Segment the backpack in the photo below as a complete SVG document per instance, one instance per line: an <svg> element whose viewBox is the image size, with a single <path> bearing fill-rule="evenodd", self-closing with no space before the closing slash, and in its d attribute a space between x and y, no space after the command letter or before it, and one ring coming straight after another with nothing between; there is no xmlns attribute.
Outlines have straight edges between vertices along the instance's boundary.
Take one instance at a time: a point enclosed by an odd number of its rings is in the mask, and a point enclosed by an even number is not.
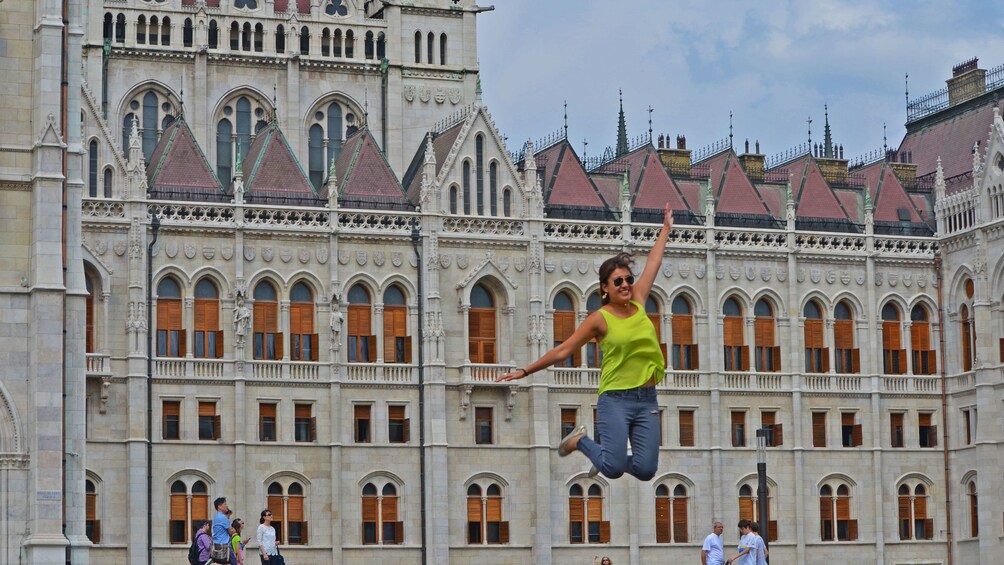
<svg viewBox="0 0 1004 565"><path fill-rule="evenodd" d="M198 545L198 540L199 534L206 535L203 531L199 530L196 535L189 549L188 554L188 563L191 565L204 565L200 559L200 549Z"/></svg>

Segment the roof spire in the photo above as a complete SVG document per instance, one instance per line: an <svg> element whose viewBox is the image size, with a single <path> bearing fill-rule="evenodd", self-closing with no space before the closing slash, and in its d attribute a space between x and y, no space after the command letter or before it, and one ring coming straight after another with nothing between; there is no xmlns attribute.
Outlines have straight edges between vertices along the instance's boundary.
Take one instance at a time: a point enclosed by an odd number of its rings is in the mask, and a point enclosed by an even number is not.
<svg viewBox="0 0 1004 565"><path fill-rule="evenodd" d="M583 150L582 161L586 161L587 156L587 152L588 142L584 137L583 142Z"/></svg>
<svg viewBox="0 0 1004 565"><path fill-rule="evenodd" d="M887 137L886 130L886 124L887 123L883 122L883 147L884 153L888 153Z"/></svg>
<svg viewBox="0 0 1004 565"><path fill-rule="evenodd" d="M184 73L182 73L181 80L181 86L179 94L179 108L178 117L184 120Z"/></svg>
<svg viewBox="0 0 1004 565"><path fill-rule="evenodd" d="M808 133L808 145L810 146L812 145L811 132L811 125L812 121L811 117L807 117Z"/></svg>
<svg viewBox="0 0 1004 565"><path fill-rule="evenodd" d="M564 131L565 137L567 140L568 132L568 125L567 104L567 100L565 100L564 103Z"/></svg>
<svg viewBox="0 0 1004 565"><path fill-rule="evenodd" d="M237 178L243 178L242 167L242 160L243 156L242 153L241 140L239 136L237 139L235 172L234 176Z"/></svg>
<svg viewBox="0 0 1004 565"><path fill-rule="evenodd" d="M907 107L908 109L909 107L909 89L908 85L909 75L908 73L905 73L905 96Z"/></svg>
<svg viewBox="0 0 1004 565"><path fill-rule="evenodd" d="M618 119L616 154L618 157L627 153L628 151L628 146L625 117L623 109L623 103L622 90L619 90L619 97L620 107Z"/></svg>
<svg viewBox="0 0 1004 565"><path fill-rule="evenodd" d="M824 157L830 159L834 158L831 132L828 120L828 106L824 103L824 115L825 119L824 134Z"/></svg>
<svg viewBox="0 0 1004 565"><path fill-rule="evenodd" d="M730 109L729 118L729 148L733 147L733 113Z"/></svg>
<svg viewBox="0 0 1004 565"><path fill-rule="evenodd" d="M274 79L273 84L273 109L274 121L278 122L278 115L277 92L277 83Z"/></svg>
<svg viewBox="0 0 1004 565"><path fill-rule="evenodd" d="M649 104L648 111L648 123L649 125L648 134L649 143L653 142L652 141L653 128L652 127L652 116L653 108Z"/></svg>

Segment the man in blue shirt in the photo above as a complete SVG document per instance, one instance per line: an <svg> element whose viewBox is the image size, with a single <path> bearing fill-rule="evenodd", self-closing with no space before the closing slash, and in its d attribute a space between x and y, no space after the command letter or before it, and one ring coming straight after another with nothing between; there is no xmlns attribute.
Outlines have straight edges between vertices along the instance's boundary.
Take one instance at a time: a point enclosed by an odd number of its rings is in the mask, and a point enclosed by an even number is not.
<svg viewBox="0 0 1004 565"><path fill-rule="evenodd" d="M237 531L232 527L230 519L226 516L229 510L227 502L225 497L219 497L213 502L217 512L213 520L212 531L213 544L226 544L229 548L231 537ZM229 562L229 558L224 562Z"/></svg>

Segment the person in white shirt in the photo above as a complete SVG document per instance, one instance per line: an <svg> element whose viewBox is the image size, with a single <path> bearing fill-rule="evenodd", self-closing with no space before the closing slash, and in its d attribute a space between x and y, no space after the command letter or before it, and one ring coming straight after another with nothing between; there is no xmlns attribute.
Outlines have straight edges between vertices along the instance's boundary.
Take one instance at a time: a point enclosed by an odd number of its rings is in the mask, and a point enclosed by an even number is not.
<svg viewBox="0 0 1004 565"><path fill-rule="evenodd" d="M713 524L713 532L706 537L703 544L701 552L701 565L722 565L724 561L724 549L722 537L721 537L725 527L721 521L715 521Z"/></svg>
<svg viewBox="0 0 1004 565"><path fill-rule="evenodd" d="M266 509L261 512L260 524L256 533L256 539L258 546L258 550L262 565L281 565L284 561L279 555L276 540L276 533L274 528L271 524L272 520L272 514L270 510Z"/></svg>
<svg viewBox="0 0 1004 565"><path fill-rule="evenodd" d="M766 565L767 563L766 557L767 551L765 542L759 531L759 527L757 522L752 522L751 527L752 533L755 537L756 546L755 550L756 556L756 565Z"/></svg>
<svg viewBox="0 0 1004 565"><path fill-rule="evenodd" d="M743 519L738 522L739 533L741 537L738 546L738 553L725 561L726 564L736 563L739 565L756 565L755 554L752 545L755 541L753 539L750 520Z"/></svg>

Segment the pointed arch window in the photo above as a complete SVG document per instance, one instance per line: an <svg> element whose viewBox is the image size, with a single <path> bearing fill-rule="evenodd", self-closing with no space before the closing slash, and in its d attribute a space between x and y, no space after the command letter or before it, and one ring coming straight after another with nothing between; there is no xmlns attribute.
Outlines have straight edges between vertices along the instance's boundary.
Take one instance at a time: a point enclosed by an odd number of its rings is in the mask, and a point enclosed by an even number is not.
<svg viewBox="0 0 1004 565"><path fill-rule="evenodd" d="M689 539L689 511L688 504L689 500L687 488L682 484L677 484L671 488L669 484L660 484L656 489L655 505L656 525L656 543L687 543Z"/></svg>
<svg viewBox="0 0 1004 565"><path fill-rule="evenodd" d="M747 371L749 367L749 349L745 346L744 333L744 320L742 307L735 298L730 298L725 301L723 308L724 320L723 340L724 346L724 371Z"/></svg>
<svg viewBox="0 0 1004 565"><path fill-rule="evenodd" d="M112 171L110 167L104 169L103 176L103 196L106 198L112 198Z"/></svg>
<svg viewBox="0 0 1004 565"><path fill-rule="evenodd" d="M968 507L968 514L970 529L970 533L971 537L975 538L979 537L978 502L978 495L975 480L970 480L966 487Z"/></svg>
<svg viewBox="0 0 1004 565"><path fill-rule="evenodd" d="M493 364L497 362L496 323L496 309L493 295L481 284L477 284L471 290L471 306L468 317L469 329L469 349L470 361L474 363Z"/></svg>
<svg viewBox="0 0 1004 565"><path fill-rule="evenodd" d="M775 335L776 320L774 307L767 299L761 298L755 303L754 310L755 319L754 324L755 370L759 372L776 372L781 370L781 353Z"/></svg>
<svg viewBox="0 0 1004 565"><path fill-rule="evenodd" d="M345 57L349 59L354 58L354 33L351 29L346 31L345 36L345 42L344 47Z"/></svg>
<svg viewBox="0 0 1004 565"><path fill-rule="evenodd" d="M512 191L508 187L503 190L503 217L512 217Z"/></svg>
<svg viewBox="0 0 1004 565"><path fill-rule="evenodd" d="M411 339L408 333L408 312L403 291L396 285L391 285L385 290L383 299L384 307L384 330L383 334L384 344L384 361L388 363L412 363L412 347Z"/></svg>
<svg viewBox="0 0 1004 565"><path fill-rule="evenodd" d="M324 149L323 144L323 128L320 124L315 124L310 127L309 134L308 159L309 178L315 189L320 189L325 177Z"/></svg>
<svg viewBox="0 0 1004 565"><path fill-rule="evenodd" d="M364 37L364 58L370 60L375 59L375 37L372 31L367 31Z"/></svg>
<svg viewBox="0 0 1004 565"><path fill-rule="evenodd" d="M142 145L145 158L148 162L156 146L159 135L158 127L160 122L158 96L152 92L147 92L143 97L142 140Z"/></svg>
<svg viewBox="0 0 1004 565"><path fill-rule="evenodd" d="M305 283L299 282L292 287L290 297L290 325L291 359L298 361L318 361L318 335L315 331L314 320L314 304L313 293Z"/></svg>
<svg viewBox="0 0 1004 565"><path fill-rule="evenodd" d="M386 37L383 32L379 32L377 36L376 49L376 56L378 60L382 60L386 58Z"/></svg>
<svg viewBox="0 0 1004 565"><path fill-rule="evenodd" d="M836 304L834 312L834 319L835 369L837 373L860 373L860 351L856 346L854 335L854 325L852 309L846 301L842 301Z"/></svg>
<svg viewBox="0 0 1004 565"><path fill-rule="evenodd" d="M125 15L120 13L116 16L115 31L115 41L118 43L124 43L126 34L126 20Z"/></svg>
<svg viewBox="0 0 1004 565"><path fill-rule="evenodd" d="M182 304L180 287L175 279L166 276L158 285L157 292L157 356L162 357L183 357L185 353L185 333L182 320Z"/></svg>
<svg viewBox="0 0 1004 565"><path fill-rule="evenodd" d="M85 481L85 534L92 543L97 544L101 542L101 523L97 516L97 490L93 481L89 479Z"/></svg>
<svg viewBox="0 0 1004 565"><path fill-rule="evenodd" d="M194 321L194 357L199 358L223 358L223 333L220 327L219 293L216 285L208 278L203 278L195 286Z"/></svg>
<svg viewBox="0 0 1004 565"><path fill-rule="evenodd" d="M490 216L498 216L498 162L493 160L489 166L489 200Z"/></svg>
<svg viewBox="0 0 1004 565"><path fill-rule="evenodd" d="M928 312L925 306L917 303L911 311L911 348L913 373L919 375L931 375L936 373L936 353L932 346L931 329Z"/></svg>
<svg viewBox="0 0 1004 565"><path fill-rule="evenodd" d="M442 33L440 36L440 65L448 65L448 60L447 53L448 55L447 42L448 38L446 33Z"/></svg>
<svg viewBox="0 0 1004 565"><path fill-rule="evenodd" d="M475 139L476 167L475 175L476 193L476 211L477 215L484 215L484 157L484 135L478 134Z"/></svg>
<svg viewBox="0 0 1004 565"><path fill-rule="evenodd" d="M300 54L303 56L308 56L310 53L310 44L309 27L303 26L300 31L299 37L300 47Z"/></svg>
<svg viewBox="0 0 1004 565"><path fill-rule="evenodd" d="M110 13L105 13L104 17L102 34L102 38L105 43L110 43L113 41L114 33L114 16Z"/></svg>
<svg viewBox="0 0 1004 565"><path fill-rule="evenodd" d="M262 281L256 285L253 295L254 300L253 311L253 339L254 359L263 360L281 360L283 356L283 336L278 330L278 302L276 289L270 282Z"/></svg>
<svg viewBox="0 0 1004 565"><path fill-rule="evenodd" d="M690 299L680 294L672 301L672 365L675 370L694 370L698 368L698 345L695 341L694 334L693 308Z"/></svg>
<svg viewBox="0 0 1004 565"><path fill-rule="evenodd" d="M210 49L217 49L219 45L219 27L216 21L211 19L208 32L208 41Z"/></svg>
<svg viewBox="0 0 1004 565"><path fill-rule="evenodd" d="M414 49L414 63L421 63L422 43L422 34L419 30L415 32Z"/></svg>
<svg viewBox="0 0 1004 565"><path fill-rule="evenodd" d="M275 36L275 50L276 54L281 54L285 53L286 49L286 32L284 26L281 24L279 24L276 29Z"/></svg>
<svg viewBox="0 0 1004 565"><path fill-rule="evenodd" d="M350 290L348 294L348 362L374 362L376 355L376 339L372 331L372 314L370 293L362 284L356 284Z"/></svg>
<svg viewBox="0 0 1004 565"><path fill-rule="evenodd" d="M208 489L205 483L200 480L193 482L190 488L183 480L175 480L170 487L169 522L169 538L171 544L187 544L192 539L188 536L194 532L194 524L198 523L209 518L209 500Z"/></svg>
<svg viewBox="0 0 1004 565"><path fill-rule="evenodd" d="M168 47L171 43L171 22L169 17L164 17L161 23L161 44Z"/></svg>
<svg viewBox="0 0 1004 565"><path fill-rule="evenodd" d="M973 368L973 361L975 350L975 323L968 304L962 304L959 309L962 340L962 371L971 371ZM967 285L971 285L971 281L967 281Z"/></svg>
<svg viewBox="0 0 1004 565"><path fill-rule="evenodd" d="M435 34L430 31L427 36L427 46L426 61L429 65L434 63L434 52Z"/></svg>
<svg viewBox="0 0 1004 565"><path fill-rule="evenodd" d="M159 41L159 25L157 16L152 16L150 19L150 23L148 29L149 37L149 41L150 45L157 45Z"/></svg>
<svg viewBox="0 0 1004 565"><path fill-rule="evenodd" d="M610 543L610 522L603 520L603 511L604 499L602 487L598 484L576 483L569 488L569 536L571 544L596 543Z"/></svg>
<svg viewBox="0 0 1004 565"><path fill-rule="evenodd" d="M146 37L147 23L145 15L140 15L137 21L136 30L136 43L141 45L146 43Z"/></svg>
<svg viewBox="0 0 1004 565"><path fill-rule="evenodd" d="M192 47L194 42L194 30L193 23L191 18L186 18L183 25L183 47Z"/></svg>
<svg viewBox="0 0 1004 565"><path fill-rule="evenodd" d="M467 544L509 544L509 521L503 521L503 510L502 505L503 499L501 487L495 483L490 483L483 490L482 485L476 483L469 486L467 492Z"/></svg>
<svg viewBox="0 0 1004 565"><path fill-rule="evenodd" d="M883 372L890 375L906 374L906 351L903 347L899 307L892 303L886 303L881 310L882 326Z"/></svg>
<svg viewBox="0 0 1004 565"><path fill-rule="evenodd" d="M224 118L219 121L217 125L217 175L219 179L225 186L229 186L231 180L234 176L232 166L233 161L232 150L232 126L229 119Z"/></svg>
<svg viewBox="0 0 1004 565"><path fill-rule="evenodd" d="M471 187L471 162L468 160L464 160L462 167L463 197L463 206L465 215L469 215L471 212L471 202L472 198Z"/></svg>
<svg viewBox="0 0 1004 565"><path fill-rule="evenodd" d="M94 286L90 275L85 274L85 282L87 294L85 307L86 311L85 350L86 353L95 353L95 321Z"/></svg>
<svg viewBox="0 0 1004 565"><path fill-rule="evenodd" d="M829 373L829 351L824 346L822 310L816 301L810 299L803 308L804 323L805 371L809 373Z"/></svg>
<svg viewBox="0 0 1004 565"><path fill-rule="evenodd" d="M660 348L665 362L667 355L667 347L662 338L662 321L661 308L657 299L650 294L645 303L645 310L647 316L653 325Z"/></svg>
<svg viewBox="0 0 1004 565"><path fill-rule="evenodd" d="M570 338L576 327L576 314L572 299L567 292L562 291L555 296L553 302L554 311L553 316L553 347L557 347ZM572 355L555 364L560 367L578 367L581 362L581 350L576 350Z"/></svg>
<svg viewBox="0 0 1004 565"><path fill-rule="evenodd" d="M586 343L586 366L592 368L597 368L601 366L603 353L598 339L593 339ZM602 300L598 290L589 296L586 302L587 315L592 313L602 307Z"/></svg>
<svg viewBox="0 0 1004 565"><path fill-rule="evenodd" d="M398 510L399 500L396 485L387 481L380 489L371 481L362 488L362 520L363 544L369 545L378 544L402 544L404 540L404 532L403 521L399 521Z"/></svg>
<svg viewBox="0 0 1004 565"><path fill-rule="evenodd" d="M308 155L310 179L316 188L320 188L330 168L331 163L337 160L342 150L344 137L347 133L346 123L352 128L355 118L353 113L346 110L342 103L335 101L317 109L313 115L314 124L309 128L309 155ZM340 42L340 31L336 30L336 42Z"/></svg>
<svg viewBox="0 0 1004 565"><path fill-rule="evenodd" d="M929 518L928 507L928 493L924 484L901 484L898 489L898 511L899 533L901 540L928 540L933 539L933 519Z"/></svg>
<svg viewBox="0 0 1004 565"><path fill-rule="evenodd" d="M455 185L451 185L449 191L449 206L451 214L458 214L458 196L459 188Z"/></svg>
<svg viewBox="0 0 1004 565"><path fill-rule="evenodd" d="M88 146L88 196L95 199L98 195L98 144L96 140L92 140Z"/></svg>
<svg viewBox="0 0 1004 565"><path fill-rule="evenodd" d="M255 25L254 31L253 40L254 51L259 53L263 52L264 34L264 30L263 25L259 23Z"/></svg>

